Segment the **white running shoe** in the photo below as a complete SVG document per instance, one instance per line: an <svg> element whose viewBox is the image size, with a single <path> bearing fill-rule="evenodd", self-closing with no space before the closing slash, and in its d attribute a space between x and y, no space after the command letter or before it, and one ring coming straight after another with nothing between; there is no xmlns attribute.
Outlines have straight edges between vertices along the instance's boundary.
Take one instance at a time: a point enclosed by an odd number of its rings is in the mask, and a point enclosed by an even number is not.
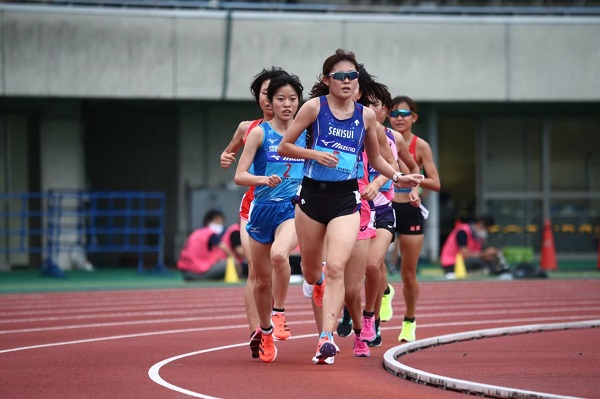
<svg viewBox="0 0 600 399"><path fill-rule="evenodd" d="M313 289L314 287L306 282L306 280L303 280L303 295L308 299L312 299Z"/></svg>

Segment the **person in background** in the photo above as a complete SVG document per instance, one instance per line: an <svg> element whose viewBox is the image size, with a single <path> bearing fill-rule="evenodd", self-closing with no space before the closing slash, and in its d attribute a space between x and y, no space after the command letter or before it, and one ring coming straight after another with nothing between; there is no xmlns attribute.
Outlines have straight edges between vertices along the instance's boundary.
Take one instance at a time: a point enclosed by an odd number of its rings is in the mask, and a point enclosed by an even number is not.
<svg viewBox="0 0 600 399"><path fill-rule="evenodd" d="M182 271L184 280L189 281L214 280L220 280L224 279L226 267L227 253L221 246L221 235L224 230L224 215L220 210L211 209L205 214L204 221L204 227L194 230L187 239L182 249L178 260L177 267Z"/></svg>
<svg viewBox="0 0 600 399"><path fill-rule="evenodd" d="M447 279L454 279L456 257L459 252L462 256L465 264L465 267L468 272L479 271L484 271L494 275L499 275L508 271L509 268L502 254L497 248L490 246L485 246L488 231L494 224L493 218L488 215L482 215L477 218L471 223L460 222L456 224L444 243L441 251L440 262Z"/></svg>
<svg viewBox="0 0 600 399"><path fill-rule="evenodd" d="M415 202L413 198L419 198L419 193L414 190L399 188L394 195L393 204L397 220L396 227L398 246L401 253L401 275L403 286L403 296L405 304L405 312L401 332L398 338L399 342L409 342L416 340L416 308L420 290L417 278L417 267L424 239L424 227L428 212L419 201ZM398 141L403 142L419 168L423 171L425 178L418 188L439 192L441 185L440 180L429 143L413 133L412 128L418 119L418 111L416 102L408 96L397 96L392 101L392 107L388 117Z"/></svg>
<svg viewBox="0 0 600 399"><path fill-rule="evenodd" d="M247 276L248 272L248 266L245 257L241 240L240 223L234 223L225 230L221 239L221 247L228 255L234 259L238 275L243 276Z"/></svg>

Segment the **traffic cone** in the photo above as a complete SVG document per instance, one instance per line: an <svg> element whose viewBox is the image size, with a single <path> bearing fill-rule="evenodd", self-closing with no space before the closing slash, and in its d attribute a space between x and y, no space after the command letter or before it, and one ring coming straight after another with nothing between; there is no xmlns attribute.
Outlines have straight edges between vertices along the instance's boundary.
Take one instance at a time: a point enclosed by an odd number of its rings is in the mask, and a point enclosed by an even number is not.
<svg viewBox="0 0 600 399"><path fill-rule="evenodd" d="M226 268L225 272L224 281L226 283L238 283L240 280L237 271L235 263L233 257L228 257L226 264Z"/></svg>
<svg viewBox="0 0 600 399"><path fill-rule="evenodd" d="M456 256L455 265L454 271L456 280L457 279L463 279L467 277L467 273L466 268L462 254L459 251Z"/></svg>
<svg viewBox="0 0 600 399"><path fill-rule="evenodd" d="M543 237L542 244L541 252L540 265L541 269L546 270L557 270L557 265L555 247L552 230L551 223L550 219L546 219L544 227Z"/></svg>

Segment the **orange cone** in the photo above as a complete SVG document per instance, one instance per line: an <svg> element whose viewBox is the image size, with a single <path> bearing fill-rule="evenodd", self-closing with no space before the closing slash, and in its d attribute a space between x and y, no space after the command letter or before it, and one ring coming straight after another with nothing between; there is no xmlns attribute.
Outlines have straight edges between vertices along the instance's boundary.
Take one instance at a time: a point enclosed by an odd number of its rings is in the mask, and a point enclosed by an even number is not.
<svg viewBox="0 0 600 399"><path fill-rule="evenodd" d="M546 270L557 270L556 254L550 219L546 219L544 227L540 263L541 269Z"/></svg>

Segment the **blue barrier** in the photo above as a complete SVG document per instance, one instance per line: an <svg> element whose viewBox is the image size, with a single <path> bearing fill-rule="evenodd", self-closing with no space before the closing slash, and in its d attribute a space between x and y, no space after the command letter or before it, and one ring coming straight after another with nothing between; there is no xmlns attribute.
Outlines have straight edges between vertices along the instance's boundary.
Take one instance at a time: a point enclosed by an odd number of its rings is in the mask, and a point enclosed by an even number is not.
<svg viewBox="0 0 600 399"><path fill-rule="evenodd" d="M66 277L58 265L59 254L71 251L74 247L83 249L86 253L103 252L134 253L138 255L138 273L146 272L143 255L147 253L157 253L157 263L152 272L169 273L164 264L164 229L165 197L164 193L134 192L100 192L68 191L62 190L43 193L20 193L0 194L0 239L4 242L0 246L0 253L7 257L12 254L41 254L45 257L42 263L42 275L60 277Z"/></svg>

